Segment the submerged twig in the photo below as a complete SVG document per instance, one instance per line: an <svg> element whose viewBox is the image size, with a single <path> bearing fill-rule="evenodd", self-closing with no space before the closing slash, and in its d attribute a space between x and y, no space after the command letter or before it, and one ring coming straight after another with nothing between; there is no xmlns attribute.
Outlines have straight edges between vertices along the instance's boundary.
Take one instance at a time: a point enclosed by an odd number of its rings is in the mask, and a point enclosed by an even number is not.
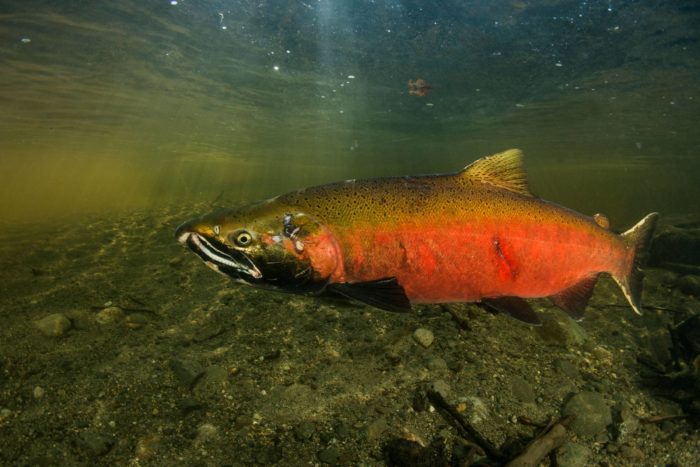
<svg viewBox="0 0 700 467"><path fill-rule="evenodd" d="M426 394L429 400L444 419L458 430L460 434L464 439L473 441L487 456L495 460L506 461L505 457L499 449L481 435L468 421L468 420L453 407L445 401L441 394L435 391L427 391Z"/></svg>
<svg viewBox="0 0 700 467"><path fill-rule="evenodd" d="M563 445L568 440L568 428L575 417L572 414L559 420L555 423L549 429L529 443L527 447L516 457L506 464L506 467L534 467L540 464L541 461L553 451Z"/></svg>

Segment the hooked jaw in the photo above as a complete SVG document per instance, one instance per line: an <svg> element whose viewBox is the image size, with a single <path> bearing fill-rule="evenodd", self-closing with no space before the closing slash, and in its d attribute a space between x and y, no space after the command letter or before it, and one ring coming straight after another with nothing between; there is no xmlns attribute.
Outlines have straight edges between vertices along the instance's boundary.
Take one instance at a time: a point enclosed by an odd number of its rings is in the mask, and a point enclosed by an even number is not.
<svg viewBox="0 0 700 467"><path fill-rule="evenodd" d="M262 274L252 261L243 253L237 250L227 248L225 245L196 231L193 227L191 223L186 223L177 228L175 235L178 242L188 247L204 261L208 266L216 271L229 276L240 279L249 279L254 281L262 279Z"/></svg>

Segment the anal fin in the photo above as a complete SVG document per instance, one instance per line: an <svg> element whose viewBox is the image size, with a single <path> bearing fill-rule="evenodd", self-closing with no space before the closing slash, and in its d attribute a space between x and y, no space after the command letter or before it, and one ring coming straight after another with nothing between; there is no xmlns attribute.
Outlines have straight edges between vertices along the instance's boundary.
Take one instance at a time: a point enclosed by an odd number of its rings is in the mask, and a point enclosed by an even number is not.
<svg viewBox="0 0 700 467"><path fill-rule="evenodd" d="M536 313L526 301L517 297L505 296L502 297L482 299L481 303L487 307L498 312L506 313L518 320L533 325L541 325L541 322Z"/></svg>
<svg viewBox="0 0 700 467"><path fill-rule="evenodd" d="M595 274L580 281L573 286L549 297L555 305L565 311L569 316L578 321L582 319L584 314L585 309L592 294L599 275Z"/></svg>
<svg viewBox="0 0 700 467"><path fill-rule="evenodd" d="M328 285L327 290L387 311L400 312L406 312L411 310L411 303L405 292L404 288L400 285L395 277L390 277L371 281L351 283L347 282L343 283L335 283Z"/></svg>

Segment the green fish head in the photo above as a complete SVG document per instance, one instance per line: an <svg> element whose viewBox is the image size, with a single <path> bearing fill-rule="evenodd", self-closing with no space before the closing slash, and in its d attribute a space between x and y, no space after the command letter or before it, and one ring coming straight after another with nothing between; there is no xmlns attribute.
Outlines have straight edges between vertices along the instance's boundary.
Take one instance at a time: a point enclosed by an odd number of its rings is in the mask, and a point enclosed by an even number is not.
<svg viewBox="0 0 700 467"><path fill-rule="evenodd" d="M214 270L242 282L259 287L268 288L297 293L321 293L340 263L339 250L332 234L326 226L312 216L299 212L271 200L241 208L222 210L191 220L177 228L176 237L179 242L187 246Z"/></svg>

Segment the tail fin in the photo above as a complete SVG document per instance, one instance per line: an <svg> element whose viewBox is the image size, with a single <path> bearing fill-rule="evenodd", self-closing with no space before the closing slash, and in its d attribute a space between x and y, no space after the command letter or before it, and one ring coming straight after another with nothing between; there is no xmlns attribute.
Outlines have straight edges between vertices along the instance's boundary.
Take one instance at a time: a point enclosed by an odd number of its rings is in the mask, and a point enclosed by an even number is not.
<svg viewBox="0 0 700 467"><path fill-rule="evenodd" d="M641 314L641 298L644 274L641 268L644 265L654 229L658 218L658 213L651 213L646 216L634 226L621 235L624 242L628 249L632 249L632 253L628 268L621 277L613 276L621 288L628 301L633 309L637 314Z"/></svg>

